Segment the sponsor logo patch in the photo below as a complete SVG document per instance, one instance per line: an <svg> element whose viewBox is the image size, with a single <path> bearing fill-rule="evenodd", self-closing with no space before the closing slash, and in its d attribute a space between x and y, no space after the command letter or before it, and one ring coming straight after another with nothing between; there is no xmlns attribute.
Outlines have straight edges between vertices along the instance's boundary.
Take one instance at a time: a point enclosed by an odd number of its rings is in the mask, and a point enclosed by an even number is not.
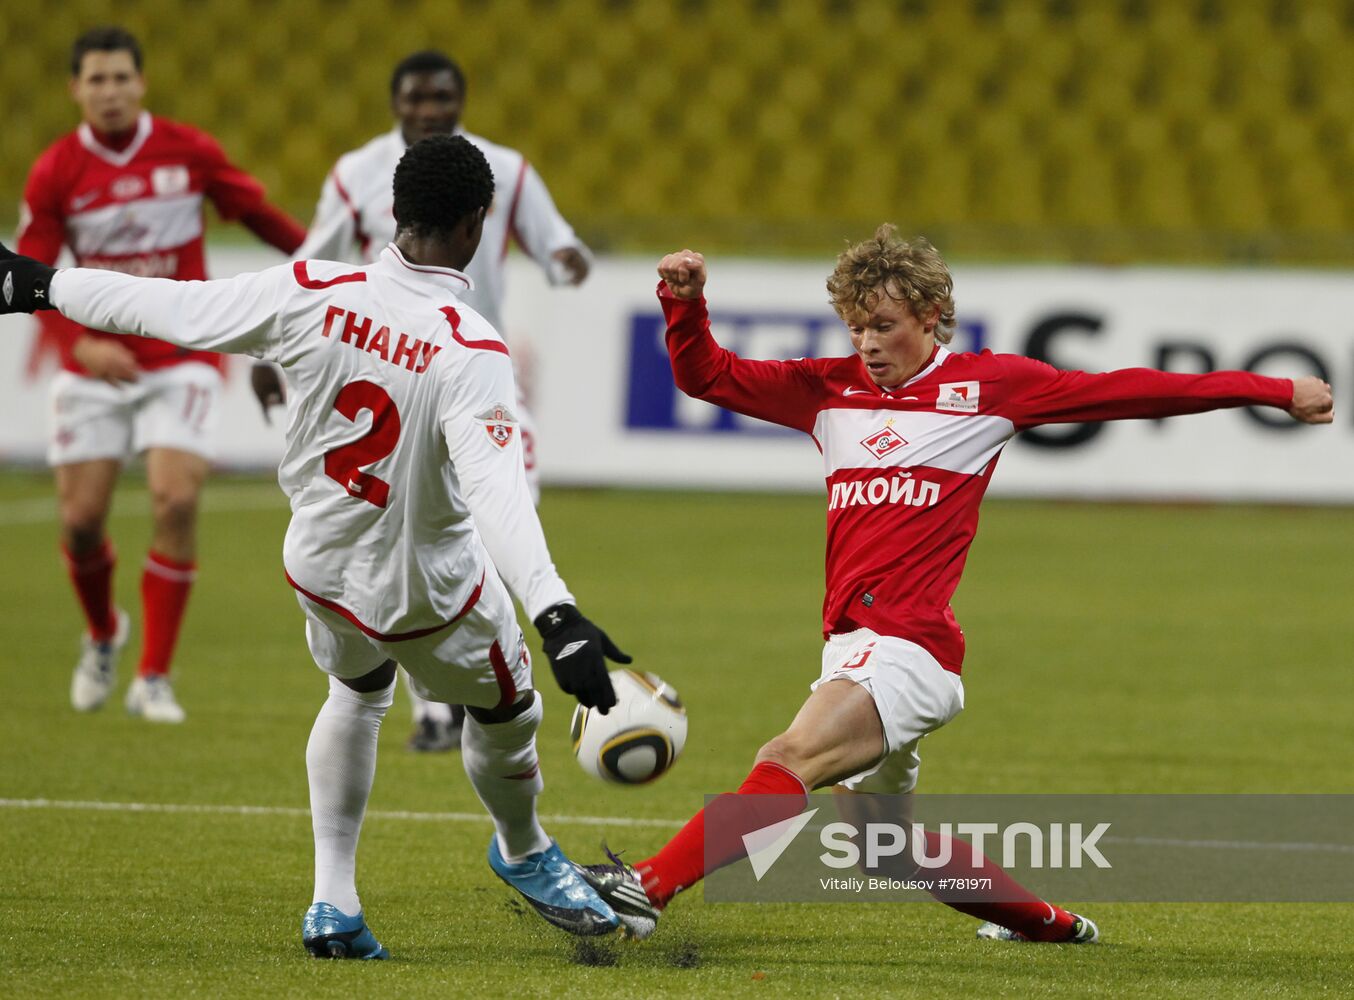
<svg viewBox="0 0 1354 1000"><path fill-rule="evenodd" d="M151 186L156 195L177 195L187 193L189 189L190 181L189 169L184 165L170 165L153 168L151 175Z"/></svg>
<svg viewBox="0 0 1354 1000"><path fill-rule="evenodd" d="M517 421L511 410L503 405L496 405L475 417L485 428L492 443L500 449L506 449L513 439L514 433L517 427Z"/></svg>
<svg viewBox="0 0 1354 1000"><path fill-rule="evenodd" d="M110 187L110 192L114 199L125 201L134 199L142 195L146 189L146 182L138 175L124 175L113 181Z"/></svg>
<svg viewBox="0 0 1354 1000"><path fill-rule="evenodd" d="M907 441L894 431L891 426L886 426L859 442L876 458L882 458L907 445Z"/></svg>
<svg viewBox="0 0 1354 1000"><path fill-rule="evenodd" d="M955 412L977 413L979 409L979 382L975 381L940 384L935 409Z"/></svg>
<svg viewBox="0 0 1354 1000"><path fill-rule="evenodd" d="M905 471L894 475L878 476L869 480L836 483L832 485L828 510L832 511L854 506L877 506L884 504L929 507L937 505L941 496L939 484L920 480Z"/></svg>

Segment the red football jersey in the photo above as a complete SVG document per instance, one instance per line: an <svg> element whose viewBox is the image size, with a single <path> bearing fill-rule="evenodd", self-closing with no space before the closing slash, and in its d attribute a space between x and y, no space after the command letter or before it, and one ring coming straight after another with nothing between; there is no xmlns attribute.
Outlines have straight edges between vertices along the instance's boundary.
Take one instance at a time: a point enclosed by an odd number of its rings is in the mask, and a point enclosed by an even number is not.
<svg viewBox="0 0 1354 1000"><path fill-rule="evenodd" d="M79 266L183 280L205 279L203 200L210 199L224 219L235 219L266 207L264 189L258 181L232 164L214 139L198 129L141 112L131 143L119 150L105 146L87 123L50 146L33 165L25 190L17 252L54 264L63 245L70 248ZM134 352L141 368L152 369L192 359L221 366L221 355L186 351L162 341L138 338L119 338L119 342ZM81 328L53 311L39 314L45 332L59 340L62 364L68 371L83 372L70 355L75 339L86 332L100 337L113 335Z"/></svg>
<svg viewBox="0 0 1354 1000"><path fill-rule="evenodd" d="M905 384L886 391L875 385L858 357L780 361L747 361L719 347L711 335L705 301L678 300L660 283L659 294L668 324L667 343L677 384L685 393L747 415L801 430L813 437L824 459L828 495L824 634L842 633L863 627L920 644L951 672L960 673L965 641L950 605L977 527L979 506L1002 448L1016 432L1040 424L1170 416L1245 405L1291 406L1293 382L1236 371L1191 375L1132 368L1100 374L1061 370L1020 355L956 353L938 345L928 364Z"/></svg>

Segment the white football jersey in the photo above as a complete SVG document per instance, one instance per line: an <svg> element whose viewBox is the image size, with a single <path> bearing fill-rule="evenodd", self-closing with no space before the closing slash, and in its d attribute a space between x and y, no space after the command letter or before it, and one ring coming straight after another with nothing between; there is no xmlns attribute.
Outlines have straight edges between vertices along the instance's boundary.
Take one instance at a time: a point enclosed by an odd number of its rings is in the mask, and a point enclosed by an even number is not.
<svg viewBox="0 0 1354 1000"><path fill-rule="evenodd" d="M287 575L295 589L348 618L370 636L390 640L427 634L446 626L473 605L484 574L497 571L531 617L571 596L554 567L526 484L510 359L501 336L464 301L473 284L461 271L410 264L392 244L369 266L303 260L217 282L138 279L102 270L64 269L52 281L52 300L66 317L99 329L156 337L193 349L247 354L283 365L291 387L286 451L278 476L293 510L283 552Z"/></svg>
<svg viewBox="0 0 1354 1000"><path fill-rule="evenodd" d="M551 284L564 284L567 275L552 263L551 254L570 246L591 257L589 252L557 209L542 179L519 152L458 129L457 133L475 145L485 155L495 178L495 195L485 221L480 247L466 271L475 285L462 299L485 317L495 329L502 329L501 307L505 291L505 259L512 239L544 269ZM295 255L299 259L354 260L371 261L395 238L392 185L396 166L408 147L398 126L339 158L326 180L306 239Z"/></svg>

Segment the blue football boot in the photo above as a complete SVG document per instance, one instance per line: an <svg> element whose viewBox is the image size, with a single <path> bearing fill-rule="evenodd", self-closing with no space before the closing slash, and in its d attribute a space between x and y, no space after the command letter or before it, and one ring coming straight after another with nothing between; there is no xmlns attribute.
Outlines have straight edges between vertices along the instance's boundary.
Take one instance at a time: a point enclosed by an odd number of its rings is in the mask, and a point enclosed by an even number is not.
<svg viewBox="0 0 1354 1000"><path fill-rule="evenodd" d="M546 850L529 855L523 861L510 864L502 857L496 837L492 837L487 858L493 871L527 900L545 920L570 933L581 936L592 936L610 933L618 927L619 920L615 912L580 875L574 865L554 842Z"/></svg>
<svg viewBox="0 0 1354 1000"><path fill-rule="evenodd" d="M318 901L311 906L303 917L302 926L303 945L314 958L324 958L378 960L390 958L388 950L378 942L366 924L362 913L352 916L345 914L332 905Z"/></svg>

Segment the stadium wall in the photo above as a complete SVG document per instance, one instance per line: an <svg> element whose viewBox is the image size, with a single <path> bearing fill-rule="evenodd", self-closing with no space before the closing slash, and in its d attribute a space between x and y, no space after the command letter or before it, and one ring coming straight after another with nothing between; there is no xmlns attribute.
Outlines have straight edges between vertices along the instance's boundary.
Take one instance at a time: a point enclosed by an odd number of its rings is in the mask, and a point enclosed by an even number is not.
<svg viewBox="0 0 1354 1000"><path fill-rule="evenodd" d="M1272 375L1319 374L1337 386L1337 422L1333 428L1300 427L1275 410L1234 410L1172 420L1047 428L1021 435L1004 453L991 493L1017 496L1354 503L1354 421L1339 388L1354 383L1354 287L1340 274L1296 271L1029 267L956 268L957 350L988 349L1039 356L1059 366L1099 370L1140 365L1186 371L1241 367ZM582 289L552 290L529 261L514 259L507 324L535 412L541 477L549 484L814 491L823 488L818 455L806 437L726 413L674 391L666 359L652 260L604 258ZM708 288L719 341L746 356L780 358L843 353L846 336L825 302L823 264L714 259ZM6 316L0 326L0 462L31 464L42 460L49 419L45 391L53 360L35 356L30 320ZM271 467L281 451L281 421L266 426L248 389L248 360L234 358L228 372L227 413L221 432L220 463L232 467ZM276 259L256 251L234 250L213 255L214 274L266 267Z"/></svg>

